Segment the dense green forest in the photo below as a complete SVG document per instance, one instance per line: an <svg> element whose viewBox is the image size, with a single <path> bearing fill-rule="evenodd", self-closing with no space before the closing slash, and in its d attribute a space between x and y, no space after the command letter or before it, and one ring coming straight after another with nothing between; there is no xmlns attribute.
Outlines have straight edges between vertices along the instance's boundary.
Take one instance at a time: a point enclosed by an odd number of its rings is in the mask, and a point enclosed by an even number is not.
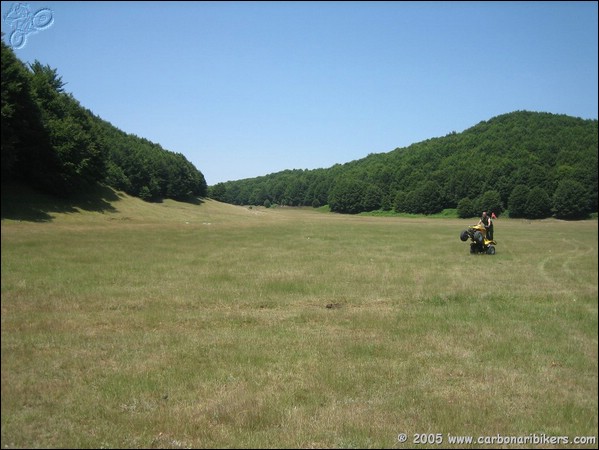
<svg viewBox="0 0 599 450"><path fill-rule="evenodd" d="M182 200L207 196L207 185L203 174L181 154L165 150L159 145L142 138L123 132L86 109L70 94L64 92L64 84L56 70L37 62L27 66L18 59L11 48L2 41L1 56L1 112L2 116L1 153L2 182L17 182L24 183L44 192L64 197L83 192L99 183L103 183L145 200L156 201L166 198Z"/></svg>
<svg viewBox="0 0 599 450"><path fill-rule="evenodd" d="M597 211L598 122L562 115L523 111L516 111L484 121L462 132L431 139L386 153L370 155L362 159L324 169L308 170L288 170L256 178L220 183L210 187L209 194L214 199L234 204L260 205L329 206L332 211L352 214L376 210L384 210L420 214L434 214L448 208L456 208L460 218L478 216L483 209L500 214L508 210L511 217L541 218L552 216L567 219L583 218Z"/></svg>

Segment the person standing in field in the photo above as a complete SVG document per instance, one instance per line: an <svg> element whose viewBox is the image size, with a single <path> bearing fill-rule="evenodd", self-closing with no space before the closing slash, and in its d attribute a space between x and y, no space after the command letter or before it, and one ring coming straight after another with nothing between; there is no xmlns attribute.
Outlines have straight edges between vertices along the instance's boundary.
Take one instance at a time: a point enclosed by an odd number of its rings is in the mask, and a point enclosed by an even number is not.
<svg viewBox="0 0 599 450"><path fill-rule="evenodd" d="M487 215L486 211L484 211L480 220L479 221L479 225L483 225L485 227L486 231L486 239L491 240L493 240L493 221L491 217Z"/></svg>

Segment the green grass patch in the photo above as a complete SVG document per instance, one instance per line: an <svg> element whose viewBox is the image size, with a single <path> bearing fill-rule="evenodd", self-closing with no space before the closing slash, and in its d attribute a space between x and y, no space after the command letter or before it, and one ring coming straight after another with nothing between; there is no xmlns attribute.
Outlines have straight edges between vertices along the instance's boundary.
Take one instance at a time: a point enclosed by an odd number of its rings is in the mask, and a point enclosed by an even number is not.
<svg viewBox="0 0 599 450"><path fill-rule="evenodd" d="M151 205L116 193L108 208L56 205L39 203L31 220L18 219L16 205L2 223L2 447L264 448L313 447L413 448L412 441L401 445L396 438L400 432L484 436L527 436L534 433L558 436L597 436L597 221L520 221L500 218L496 222L497 255L472 255L458 235L471 221L452 218L345 216L310 208L242 208L206 200L200 205L172 202ZM452 447L446 440L439 448Z"/></svg>

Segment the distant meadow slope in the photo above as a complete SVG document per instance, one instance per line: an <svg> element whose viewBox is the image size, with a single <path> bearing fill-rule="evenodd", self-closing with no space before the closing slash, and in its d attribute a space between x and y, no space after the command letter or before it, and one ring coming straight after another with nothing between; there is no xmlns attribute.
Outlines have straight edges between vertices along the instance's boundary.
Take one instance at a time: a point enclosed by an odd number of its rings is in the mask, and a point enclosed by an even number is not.
<svg viewBox="0 0 599 450"><path fill-rule="evenodd" d="M151 204L113 189L100 190L93 199L59 201L24 189L2 190L1 448L67 447L72 448L549 448L596 448L598 414L597 221L532 220L500 218L495 222L496 255L472 255L458 236L474 219L340 215L315 208L241 207L206 199L185 203L169 200Z"/></svg>

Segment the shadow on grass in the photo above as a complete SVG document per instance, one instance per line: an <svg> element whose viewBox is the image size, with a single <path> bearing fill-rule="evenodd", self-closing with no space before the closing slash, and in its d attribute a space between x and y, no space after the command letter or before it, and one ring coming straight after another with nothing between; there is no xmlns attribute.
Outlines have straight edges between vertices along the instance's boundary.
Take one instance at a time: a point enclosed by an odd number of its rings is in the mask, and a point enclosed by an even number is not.
<svg viewBox="0 0 599 450"><path fill-rule="evenodd" d="M107 186L97 185L85 191L67 198L57 197L37 191L27 186L18 184L2 184L1 201L1 219L5 219L32 222L50 222L55 218L54 214L77 213L83 211L103 213L116 213L117 211L113 204L121 199L122 194ZM178 198L176 201L197 205L204 204L204 199L196 197ZM149 203L163 203L162 198Z"/></svg>
<svg viewBox="0 0 599 450"><path fill-rule="evenodd" d="M197 197L179 197L177 198L171 199L177 202L192 204L198 206L204 203L204 199ZM166 199L162 198L159 198L155 199L147 200L148 203L157 204L163 204Z"/></svg>
<svg viewBox="0 0 599 450"><path fill-rule="evenodd" d="M178 200L183 203L187 203L192 204L198 206L204 203L204 201L202 198L196 197L190 197Z"/></svg>
<svg viewBox="0 0 599 450"><path fill-rule="evenodd" d="M2 184L1 201L1 218L14 220L34 222L49 222L53 220L53 213L77 213L82 210L101 213L118 211L111 203L119 200L119 195L112 189L106 186L97 186L84 193L79 194L69 198L61 198L41 193L23 185L9 184Z"/></svg>

